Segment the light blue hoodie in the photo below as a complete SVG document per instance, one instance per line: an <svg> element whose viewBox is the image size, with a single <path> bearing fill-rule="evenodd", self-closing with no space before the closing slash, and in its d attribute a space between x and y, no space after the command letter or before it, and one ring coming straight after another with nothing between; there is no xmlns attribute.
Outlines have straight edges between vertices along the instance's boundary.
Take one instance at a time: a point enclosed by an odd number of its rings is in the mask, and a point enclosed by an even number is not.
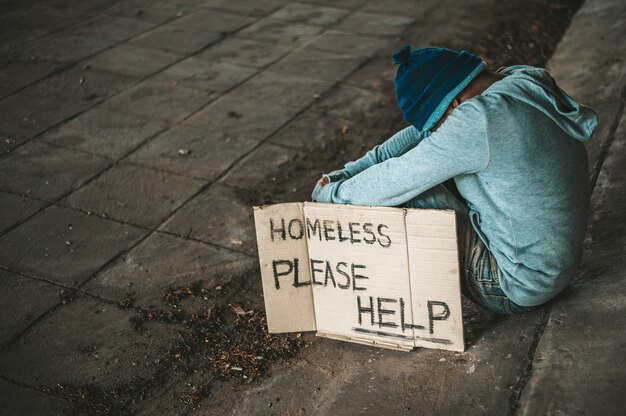
<svg viewBox="0 0 626 416"><path fill-rule="evenodd" d="M502 70L506 77L494 83L481 94L460 104L435 133L421 133L411 126L402 130L381 145L377 146L360 159L345 166L346 178L315 189L311 198L320 202L383 206L399 206L445 180L453 178L470 211L470 222L497 260L502 290L515 303L522 306L535 306L548 301L568 285L581 256L589 209L590 192L586 151L582 142L588 140L598 124L594 111L577 103L560 89L547 71L529 66L515 66Z"/></svg>

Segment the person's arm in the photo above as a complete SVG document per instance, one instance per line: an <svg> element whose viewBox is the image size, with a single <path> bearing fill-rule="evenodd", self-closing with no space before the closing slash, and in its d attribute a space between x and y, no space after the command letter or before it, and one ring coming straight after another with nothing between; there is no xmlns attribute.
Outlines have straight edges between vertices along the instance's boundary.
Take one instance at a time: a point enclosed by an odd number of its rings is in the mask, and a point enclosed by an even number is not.
<svg viewBox="0 0 626 416"><path fill-rule="evenodd" d="M477 172L487 166L489 154L483 113L475 106L468 102L455 110L437 131L421 139L420 145L397 157L387 157L392 153L374 153L367 159L373 161L386 160L370 166L351 178L316 186L311 199L321 202L385 206L398 206L450 178L462 174Z"/></svg>
<svg viewBox="0 0 626 416"><path fill-rule="evenodd" d="M430 132L420 132L411 125L397 132L383 143L374 147L358 160L349 162L345 165L345 169L351 177L360 173L371 167L387 160L401 155L418 145L423 138L429 136Z"/></svg>

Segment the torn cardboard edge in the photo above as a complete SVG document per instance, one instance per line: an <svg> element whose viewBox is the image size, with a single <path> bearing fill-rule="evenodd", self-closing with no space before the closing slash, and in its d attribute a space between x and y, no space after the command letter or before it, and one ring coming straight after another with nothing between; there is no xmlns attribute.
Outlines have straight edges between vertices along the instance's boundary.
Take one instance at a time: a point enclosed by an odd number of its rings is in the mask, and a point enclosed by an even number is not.
<svg viewBox="0 0 626 416"><path fill-rule="evenodd" d="M317 331L318 336L404 351L419 347L463 351L464 347L459 265L455 215L454 211L355 206L303 202L254 207L254 212L268 328L270 333Z"/></svg>

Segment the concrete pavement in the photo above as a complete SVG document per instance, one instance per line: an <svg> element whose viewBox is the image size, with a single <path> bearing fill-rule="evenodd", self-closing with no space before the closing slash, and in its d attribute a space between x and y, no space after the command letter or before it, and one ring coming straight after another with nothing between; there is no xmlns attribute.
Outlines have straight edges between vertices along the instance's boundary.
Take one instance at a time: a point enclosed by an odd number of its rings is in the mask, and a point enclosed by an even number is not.
<svg viewBox="0 0 626 416"><path fill-rule="evenodd" d="M402 126L393 96L389 52L407 42L417 45L436 44L479 51L493 64L515 61L542 62L565 28L553 23L565 15L563 2L517 6L490 0L460 1L272 0L60 1L6 1L2 17L0 84L0 205L0 309L4 315L0 329L0 407L10 415L95 414L619 414L624 407L624 272L624 141L624 6L617 0L587 0L547 64L560 85L575 97L599 110L601 128L589 145L594 212L584 262L574 285L549 307L531 314L502 318L466 303L465 314L468 348L463 354L422 349L406 354L304 336L285 346L283 336L261 345L266 363L249 363L255 371L269 371L256 379L252 370L225 370L214 358L216 350L234 360L243 337L263 336L254 325L262 306L251 205L263 203L306 199L318 174L355 157ZM213 321L211 310L231 313L217 318L224 326L210 327L208 347L193 343ZM509 49L505 40L545 40L540 49L531 42ZM228 304L256 311L250 318L237 318Z"/></svg>

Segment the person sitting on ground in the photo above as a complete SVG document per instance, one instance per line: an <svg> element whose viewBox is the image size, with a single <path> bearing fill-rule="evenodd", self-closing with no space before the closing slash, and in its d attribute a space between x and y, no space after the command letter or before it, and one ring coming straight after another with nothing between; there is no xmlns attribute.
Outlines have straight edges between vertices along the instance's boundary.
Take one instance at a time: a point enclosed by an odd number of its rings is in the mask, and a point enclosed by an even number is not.
<svg viewBox="0 0 626 416"><path fill-rule="evenodd" d="M468 298L498 313L522 313L541 306L553 298L568 285L581 258L590 202L587 155L583 142L589 139L598 124L593 110L576 102L560 89L546 70L528 66L514 66L491 72L477 55L464 51L458 52L442 48L412 50L408 45L393 54L394 63L399 65L395 78L395 93L405 121L411 124L368 152L359 160L347 163L343 169L324 175L311 194L314 201L330 203L417 208L451 209L456 211L459 246L462 291Z"/></svg>

